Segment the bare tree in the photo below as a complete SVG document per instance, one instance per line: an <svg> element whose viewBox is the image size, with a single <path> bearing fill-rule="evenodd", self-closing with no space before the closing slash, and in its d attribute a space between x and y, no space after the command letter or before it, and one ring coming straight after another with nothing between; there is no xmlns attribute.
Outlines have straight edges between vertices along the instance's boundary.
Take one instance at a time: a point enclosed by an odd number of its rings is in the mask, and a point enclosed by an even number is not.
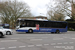
<svg viewBox="0 0 75 50"><path fill-rule="evenodd" d="M54 14L51 18L51 20L58 21L64 21L64 17L63 14L54 13Z"/></svg>
<svg viewBox="0 0 75 50"><path fill-rule="evenodd" d="M71 17L70 18L74 20L75 20L75 1L73 0L66 0L67 3L68 1L71 5L71 9L73 10L69 10L71 13Z"/></svg>
<svg viewBox="0 0 75 50"><path fill-rule="evenodd" d="M61 21L64 20L67 15L68 14L70 14L67 12L70 12L66 10L70 7L70 4L65 2L66 1L60 0L55 0L54 3L55 1L54 5L50 5L50 2L48 5L48 9L47 13L50 17L52 21L54 18L54 21L57 17L58 19L57 21ZM59 16L60 17L58 17L58 16Z"/></svg>
<svg viewBox="0 0 75 50"><path fill-rule="evenodd" d="M12 1L4 2L1 4L6 6L1 6L1 8L0 9L1 9L0 13L2 17L2 21L3 23L7 23L10 24L14 29L15 24L14 24L19 17L27 17L31 16L30 10L29 6L25 3L16 1L17 0Z"/></svg>

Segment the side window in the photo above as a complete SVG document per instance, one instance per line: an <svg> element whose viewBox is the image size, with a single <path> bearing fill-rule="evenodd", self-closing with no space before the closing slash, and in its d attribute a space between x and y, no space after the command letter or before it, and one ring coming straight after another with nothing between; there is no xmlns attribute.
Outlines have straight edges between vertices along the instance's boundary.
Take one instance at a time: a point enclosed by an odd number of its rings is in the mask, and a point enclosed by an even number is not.
<svg viewBox="0 0 75 50"><path fill-rule="evenodd" d="M31 23L30 21L30 27L35 27L33 20Z"/></svg>
<svg viewBox="0 0 75 50"><path fill-rule="evenodd" d="M27 21L27 25L25 26L30 27L34 27L35 26L33 21Z"/></svg>
<svg viewBox="0 0 75 50"><path fill-rule="evenodd" d="M52 28L50 27L52 27L52 22L48 22L48 27Z"/></svg>
<svg viewBox="0 0 75 50"><path fill-rule="evenodd" d="M52 22L47 22L46 20L45 25L45 27L49 28L53 27L52 23L53 24Z"/></svg>
<svg viewBox="0 0 75 50"><path fill-rule="evenodd" d="M39 24L39 27L44 27L44 22L40 21L35 21L35 24L34 24L36 28L36 24Z"/></svg>
<svg viewBox="0 0 75 50"><path fill-rule="evenodd" d="M56 27L55 26L55 23L54 22L50 23L52 24L52 28Z"/></svg>
<svg viewBox="0 0 75 50"><path fill-rule="evenodd" d="M26 23L26 27L30 27L30 21L27 21Z"/></svg>
<svg viewBox="0 0 75 50"><path fill-rule="evenodd" d="M26 27L26 22L21 22L20 27Z"/></svg>
<svg viewBox="0 0 75 50"><path fill-rule="evenodd" d="M68 23L63 23L63 28L65 28L67 24Z"/></svg>
<svg viewBox="0 0 75 50"><path fill-rule="evenodd" d="M40 22L40 27L45 27L45 26L44 22L40 21L39 24Z"/></svg>
<svg viewBox="0 0 75 50"><path fill-rule="evenodd" d="M59 23L60 22L55 22L55 28L60 28Z"/></svg>
<svg viewBox="0 0 75 50"><path fill-rule="evenodd" d="M36 24L39 24L40 27L40 25L38 21L34 21L34 27L36 27Z"/></svg>
<svg viewBox="0 0 75 50"><path fill-rule="evenodd" d="M58 28L65 28L62 26L64 26L62 22L59 22L58 24Z"/></svg>
<svg viewBox="0 0 75 50"><path fill-rule="evenodd" d="M50 25L48 26L52 28L53 25L52 22L49 22Z"/></svg>
<svg viewBox="0 0 75 50"><path fill-rule="evenodd" d="M49 22L45 22L45 27L50 27L50 23Z"/></svg>
<svg viewBox="0 0 75 50"><path fill-rule="evenodd" d="M59 23L57 22L51 22L50 24L52 25L49 25L53 28L58 28L59 27Z"/></svg>

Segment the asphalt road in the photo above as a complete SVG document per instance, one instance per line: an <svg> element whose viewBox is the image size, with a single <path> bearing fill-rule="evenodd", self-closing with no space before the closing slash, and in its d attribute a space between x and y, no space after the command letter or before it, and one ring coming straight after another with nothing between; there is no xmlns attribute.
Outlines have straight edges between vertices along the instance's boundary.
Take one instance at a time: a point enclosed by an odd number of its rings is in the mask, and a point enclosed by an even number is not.
<svg viewBox="0 0 75 50"><path fill-rule="evenodd" d="M30 33L26 34L28 33L18 33L13 30L14 34L13 32L13 35L6 35L5 37L1 38L0 39L0 50L75 50L75 32L74 32L70 31L72 32L69 31L65 33L58 34L44 33L34 33L28 34Z"/></svg>

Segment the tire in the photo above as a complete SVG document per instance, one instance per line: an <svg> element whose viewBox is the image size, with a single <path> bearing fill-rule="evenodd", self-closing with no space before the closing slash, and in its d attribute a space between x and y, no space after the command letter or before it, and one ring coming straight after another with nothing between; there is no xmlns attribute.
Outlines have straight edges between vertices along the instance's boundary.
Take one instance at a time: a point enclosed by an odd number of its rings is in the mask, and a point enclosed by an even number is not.
<svg viewBox="0 0 75 50"><path fill-rule="evenodd" d="M33 33L33 31L34 30L30 29L29 28L28 33Z"/></svg>
<svg viewBox="0 0 75 50"><path fill-rule="evenodd" d="M54 32L51 32L51 34L54 34Z"/></svg>
<svg viewBox="0 0 75 50"><path fill-rule="evenodd" d="M26 33L28 33L27 31Z"/></svg>
<svg viewBox="0 0 75 50"><path fill-rule="evenodd" d="M60 33L59 29L58 31L57 29L55 33Z"/></svg>
<svg viewBox="0 0 75 50"><path fill-rule="evenodd" d="M3 37L2 33L0 33L0 37Z"/></svg>
<svg viewBox="0 0 75 50"><path fill-rule="evenodd" d="M7 30L6 35L11 35L11 33L12 32L8 31Z"/></svg>

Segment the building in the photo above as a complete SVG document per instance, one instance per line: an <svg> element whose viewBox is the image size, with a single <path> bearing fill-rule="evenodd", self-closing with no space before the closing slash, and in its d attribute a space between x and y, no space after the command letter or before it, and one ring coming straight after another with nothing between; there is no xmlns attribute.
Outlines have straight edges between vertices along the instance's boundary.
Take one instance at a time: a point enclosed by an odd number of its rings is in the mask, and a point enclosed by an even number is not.
<svg viewBox="0 0 75 50"><path fill-rule="evenodd" d="M35 17L21 17L19 18L28 19L47 19L47 17L43 16L37 16Z"/></svg>
<svg viewBox="0 0 75 50"><path fill-rule="evenodd" d="M47 17L42 16L39 16L35 17L35 19L47 19Z"/></svg>

